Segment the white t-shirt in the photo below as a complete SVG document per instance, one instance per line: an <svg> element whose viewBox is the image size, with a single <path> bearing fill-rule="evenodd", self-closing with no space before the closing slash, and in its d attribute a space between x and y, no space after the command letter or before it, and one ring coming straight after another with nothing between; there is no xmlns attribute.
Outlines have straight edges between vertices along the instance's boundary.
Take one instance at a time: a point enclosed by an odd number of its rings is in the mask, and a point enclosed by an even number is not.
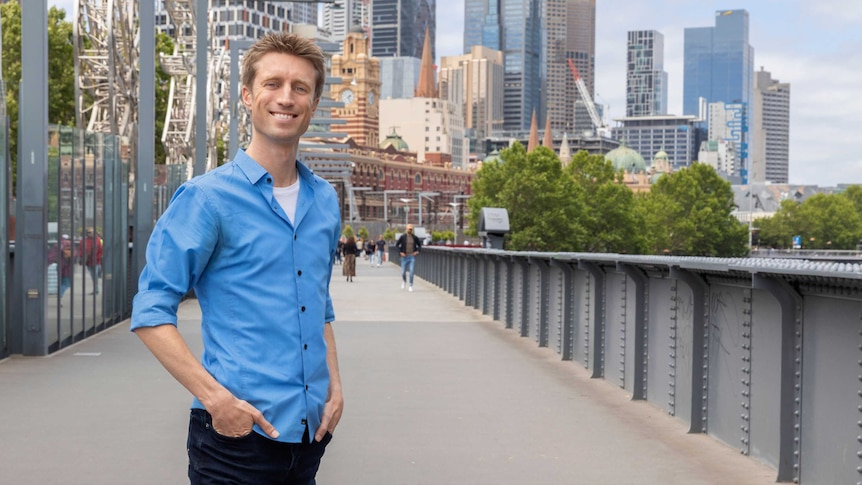
<svg viewBox="0 0 862 485"><path fill-rule="evenodd" d="M287 187L273 187L273 195L287 215L292 224L296 222L294 220L296 211L298 197L300 185L299 178L297 178L297 181L293 184Z"/></svg>

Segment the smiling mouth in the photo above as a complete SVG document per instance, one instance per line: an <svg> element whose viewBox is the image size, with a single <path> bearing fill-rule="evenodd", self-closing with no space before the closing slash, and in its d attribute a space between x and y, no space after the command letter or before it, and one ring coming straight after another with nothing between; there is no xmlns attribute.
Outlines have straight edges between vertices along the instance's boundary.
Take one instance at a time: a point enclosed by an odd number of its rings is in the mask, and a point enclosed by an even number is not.
<svg viewBox="0 0 862 485"><path fill-rule="evenodd" d="M274 117L278 119L287 120L292 119L296 117L296 115L283 113L271 113Z"/></svg>

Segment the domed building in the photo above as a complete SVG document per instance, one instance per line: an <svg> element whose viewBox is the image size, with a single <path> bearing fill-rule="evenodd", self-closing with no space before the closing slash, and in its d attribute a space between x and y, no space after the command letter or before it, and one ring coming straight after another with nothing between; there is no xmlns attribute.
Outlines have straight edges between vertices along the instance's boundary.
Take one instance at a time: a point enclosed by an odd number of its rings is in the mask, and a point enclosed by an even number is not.
<svg viewBox="0 0 862 485"><path fill-rule="evenodd" d="M402 152L408 152L409 150L408 144L405 142L401 136L397 134L397 133L393 127L391 133L385 138L381 141L379 145L381 149L385 149L391 146L396 150Z"/></svg>
<svg viewBox="0 0 862 485"><path fill-rule="evenodd" d="M645 173L647 168L643 157L637 152L627 146L623 140L620 146L612 150L605 155L605 158L612 162L616 170L622 170L628 174Z"/></svg>
<svg viewBox="0 0 862 485"><path fill-rule="evenodd" d="M664 175L672 172L668 155L662 148L655 154L650 170L650 184L654 183Z"/></svg>

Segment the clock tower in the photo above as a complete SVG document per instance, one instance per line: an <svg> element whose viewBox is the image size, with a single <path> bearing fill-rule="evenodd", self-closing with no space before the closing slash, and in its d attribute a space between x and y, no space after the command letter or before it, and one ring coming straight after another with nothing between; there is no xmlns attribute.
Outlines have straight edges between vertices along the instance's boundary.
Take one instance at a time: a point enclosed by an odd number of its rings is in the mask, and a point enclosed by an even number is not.
<svg viewBox="0 0 862 485"><path fill-rule="evenodd" d="M359 28L348 33L343 43L343 53L332 56L330 76L342 78L342 84L332 85L331 92L333 100L343 103L344 107L332 109L332 118L348 120L346 125L335 125L335 129L346 132L358 145L377 147L379 140L379 114L380 72L378 59L369 57L368 41L366 35Z"/></svg>

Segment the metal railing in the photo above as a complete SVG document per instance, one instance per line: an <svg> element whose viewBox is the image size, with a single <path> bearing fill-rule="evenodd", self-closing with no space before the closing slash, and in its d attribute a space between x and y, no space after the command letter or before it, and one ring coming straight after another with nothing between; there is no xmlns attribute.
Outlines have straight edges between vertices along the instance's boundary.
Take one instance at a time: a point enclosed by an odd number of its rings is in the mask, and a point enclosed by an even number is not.
<svg viewBox="0 0 862 485"><path fill-rule="evenodd" d="M610 380L635 399L644 399L685 423L693 433L705 433L776 469L777 480L805 483L855 483L862 478L862 366L862 265L760 258L736 259L634 256L603 254L510 252L497 250L427 247L415 264L417 274L524 336L587 368L593 377ZM390 249L391 261L398 263L398 253Z"/></svg>

